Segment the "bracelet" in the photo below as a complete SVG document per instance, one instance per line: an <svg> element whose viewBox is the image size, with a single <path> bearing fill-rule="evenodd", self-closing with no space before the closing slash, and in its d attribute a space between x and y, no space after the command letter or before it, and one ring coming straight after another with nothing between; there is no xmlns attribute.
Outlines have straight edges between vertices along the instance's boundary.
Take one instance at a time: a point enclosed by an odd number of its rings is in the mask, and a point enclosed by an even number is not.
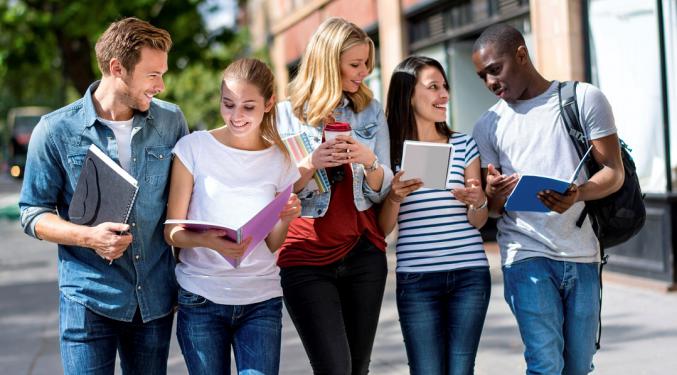
<svg viewBox="0 0 677 375"><path fill-rule="evenodd" d="M480 206L476 207L472 206L474 205L470 205L470 210L477 211L486 208L488 205L488 199L489 198L485 197L485 201Z"/></svg>

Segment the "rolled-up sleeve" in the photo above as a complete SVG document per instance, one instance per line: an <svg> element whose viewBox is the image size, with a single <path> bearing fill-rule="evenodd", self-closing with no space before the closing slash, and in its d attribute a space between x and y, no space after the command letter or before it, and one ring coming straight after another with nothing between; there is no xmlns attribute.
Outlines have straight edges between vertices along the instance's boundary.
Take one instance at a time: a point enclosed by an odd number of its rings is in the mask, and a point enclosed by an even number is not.
<svg viewBox="0 0 677 375"><path fill-rule="evenodd" d="M385 118L383 110L379 106L376 117L378 125L375 136L375 142L374 151L383 169L384 175L381 189L377 192L372 189L368 184L366 178L363 180L363 190L365 197L374 203L379 203L383 201L387 195L390 189L393 176L390 164L390 139L388 127Z"/></svg>
<svg viewBox="0 0 677 375"><path fill-rule="evenodd" d="M19 200L20 216L20 222L24 232L33 237L38 238L35 232L35 225L46 213L56 213L57 201L63 187L64 178L63 171L59 168L60 162L55 145L50 136L47 122L43 117L33 131L28 148L24 178Z"/></svg>

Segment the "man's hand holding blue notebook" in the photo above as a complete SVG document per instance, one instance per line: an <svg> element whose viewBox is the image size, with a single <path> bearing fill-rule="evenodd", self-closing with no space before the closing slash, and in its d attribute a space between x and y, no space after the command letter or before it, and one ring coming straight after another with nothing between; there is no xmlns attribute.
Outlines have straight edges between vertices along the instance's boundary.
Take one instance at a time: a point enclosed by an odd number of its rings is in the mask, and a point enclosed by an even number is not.
<svg viewBox="0 0 677 375"><path fill-rule="evenodd" d="M592 146L590 146L579 163L571 177L568 181L554 178L535 175L522 175L514 189L507 199L505 206L505 211L519 211L548 212L552 211L538 198L538 193L545 190L555 191L561 194L565 194L568 189L570 188L577 178L587 158L590 154Z"/></svg>

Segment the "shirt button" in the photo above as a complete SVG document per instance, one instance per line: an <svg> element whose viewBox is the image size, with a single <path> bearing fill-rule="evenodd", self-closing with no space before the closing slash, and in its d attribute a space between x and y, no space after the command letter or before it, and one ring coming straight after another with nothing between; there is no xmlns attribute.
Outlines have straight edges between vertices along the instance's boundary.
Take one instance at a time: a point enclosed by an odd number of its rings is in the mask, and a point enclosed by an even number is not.
<svg viewBox="0 0 677 375"><path fill-rule="evenodd" d="M138 285L137 288L137 290L141 290L142 286L141 288L141 285Z"/></svg>
<svg viewBox="0 0 677 375"><path fill-rule="evenodd" d="M163 154L160 154L159 157L159 159L163 159L164 155L163 157Z"/></svg>
<svg viewBox="0 0 677 375"><path fill-rule="evenodd" d="M135 255L135 259L138 260L140 259L140 257L137 253L137 255Z"/></svg>
<svg viewBox="0 0 677 375"><path fill-rule="evenodd" d="M321 214L322 212L321 208L320 210L319 208L317 211L318 214Z"/></svg>
<svg viewBox="0 0 677 375"><path fill-rule="evenodd" d="M135 227L135 222L134 222L130 224L132 225L130 226Z"/></svg>
<svg viewBox="0 0 677 375"><path fill-rule="evenodd" d="M132 162L136 162L136 158L131 159L134 161Z"/></svg>

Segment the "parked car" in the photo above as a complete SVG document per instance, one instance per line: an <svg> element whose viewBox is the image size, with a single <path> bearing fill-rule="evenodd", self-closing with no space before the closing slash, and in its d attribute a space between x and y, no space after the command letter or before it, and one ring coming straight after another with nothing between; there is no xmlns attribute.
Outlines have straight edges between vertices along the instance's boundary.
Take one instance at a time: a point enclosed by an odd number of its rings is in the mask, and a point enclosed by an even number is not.
<svg viewBox="0 0 677 375"><path fill-rule="evenodd" d="M46 107L39 107L33 106L31 107L19 107L13 108L8 111L8 115L7 124L9 137L8 152L8 169L11 176L17 178L22 178L24 173L28 145L33 130L42 116L51 110Z"/></svg>

